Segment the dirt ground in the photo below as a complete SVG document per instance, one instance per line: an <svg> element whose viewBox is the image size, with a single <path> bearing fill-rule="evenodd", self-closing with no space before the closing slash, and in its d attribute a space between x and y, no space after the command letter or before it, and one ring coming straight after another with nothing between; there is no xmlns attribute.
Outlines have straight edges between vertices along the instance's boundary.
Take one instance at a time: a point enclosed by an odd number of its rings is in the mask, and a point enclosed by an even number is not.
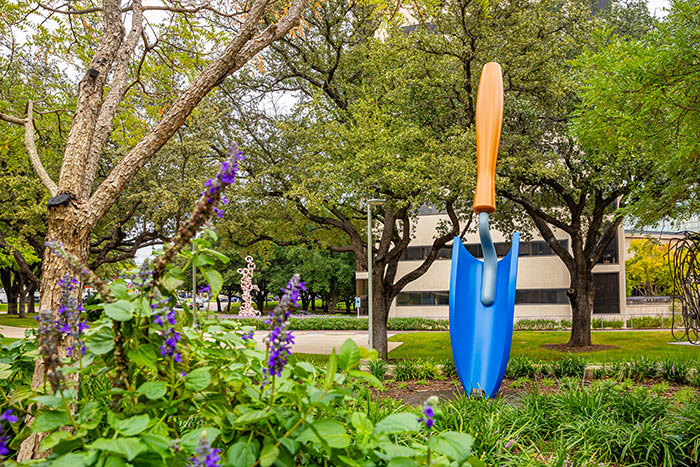
<svg viewBox="0 0 700 467"><path fill-rule="evenodd" d="M376 399L390 398L403 401L406 405L418 406L422 405L426 399L432 396L437 396L442 400L451 400L465 393L458 379L450 380L441 380L419 381L414 380L402 381L396 381L390 380L385 382L385 389L381 391L370 389ZM541 394L553 394L561 391L555 380L546 378L537 380L515 380L504 379L497 396L504 399L508 402L517 405L521 394L537 389ZM668 389L661 394L664 397L671 398L680 390L689 386L669 384ZM658 384L660 380L649 380L641 382L635 382L633 386L643 386L650 390L654 385ZM587 379L582 383L586 386L590 386L591 380Z"/></svg>

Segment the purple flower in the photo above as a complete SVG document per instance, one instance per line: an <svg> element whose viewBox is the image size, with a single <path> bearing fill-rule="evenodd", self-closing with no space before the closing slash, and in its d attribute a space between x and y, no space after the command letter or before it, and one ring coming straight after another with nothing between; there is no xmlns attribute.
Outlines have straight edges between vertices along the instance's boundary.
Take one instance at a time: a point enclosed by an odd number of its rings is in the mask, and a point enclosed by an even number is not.
<svg viewBox="0 0 700 467"><path fill-rule="evenodd" d="M211 289L209 284L203 285L205 286L200 287L199 292L200 294L209 293L211 292Z"/></svg>
<svg viewBox="0 0 700 467"><path fill-rule="evenodd" d="M262 386L268 383L271 376L279 376L287 363L289 354L291 356L291 347L294 342L294 338L291 331L288 328L288 319L291 313L292 307L298 306L297 302L300 291L306 289L298 274L295 274L288 283L279 302L270 315L265 321L270 327L271 332L265 339L268 350L268 366L263 370L265 376Z"/></svg>
<svg viewBox="0 0 700 467"><path fill-rule="evenodd" d="M18 421L18 417L14 415L12 415L12 409L8 409L8 410L1 414L0 417L0 421L6 421L9 423L15 423Z"/></svg>
<svg viewBox="0 0 700 467"><path fill-rule="evenodd" d="M65 379L61 370L62 364L58 351L61 335L57 328L58 324L50 310L41 310L37 318L39 322L38 327L38 348L43 360L46 376L54 392L64 388Z"/></svg>
<svg viewBox="0 0 700 467"><path fill-rule="evenodd" d="M253 335L254 331L252 329L249 333L245 334L244 333L241 337L244 341L253 340Z"/></svg>
<svg viewBox="0 0 700 467"><path fill-rule="evenodd" d="M517 435L512 439L507 442L504 447L506 449L508 449L518 440L519 436L519 435L515 434Z"/></svg>
<svg viewBox="0 0 700 467"><path fill-rule="evenodd" d="M174 329L177 323L177 314L169 305L169 299L165 299L151 305L154 312L153 323L163 328L159 333L163 340L163 345L159 346L160 354L164 357L172 357L175 362L181 362L181 355L177 350L177 344L181 338L181 334Z"/></svg>
<svg viewBox="0 0 700 467"><path fill-rule="evenodd" d="M424 417L418 419L419 423L424 423L427 429L430 430L434 424L434 415L435 417L434 407L438 402L438 398L435 396L431 396L425 401L423 409L423 413Z"/></svg>
<svg viewBox="0 0 700 467"><path fill-rule="evenodd" d="M220 458L219 454L221 450L212 448L207 438L205 433L203 433L195 452L197 452L195 456L189 459L190 461L189 467L219 467Z"/></svg>
<svg viewBox="0 0 700 467"><path fill-rule="evenodd" d="M4 428L3 423L0 423L0 456L6 456L9 452L8 443L8 437L3 434ZM17 416L12 415L12 409L10 409L0 415L0 422L5 421L9 423L16 423L18 420Z"/></svg>

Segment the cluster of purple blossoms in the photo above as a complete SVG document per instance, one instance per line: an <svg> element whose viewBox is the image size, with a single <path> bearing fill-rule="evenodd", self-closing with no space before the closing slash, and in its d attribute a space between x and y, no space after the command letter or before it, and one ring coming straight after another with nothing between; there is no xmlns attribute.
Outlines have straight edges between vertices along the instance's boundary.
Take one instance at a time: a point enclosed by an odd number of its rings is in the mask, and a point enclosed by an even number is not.
<svg viewBox="0 0 700 467"><path fill-rule="evenodd" d="M209 284L205 284L199 288L199 294L211 293L211 289Z"/></svg>
<svg viewBox="0 0 700 467"><path fill-rule="evenodd" d="M43 363L46 374L46 378L51 385L54 392L63 389L65 385L65 379L61 369L62 363L59 354L59 341L61 336L57 328L57 323L51 310L41 310L37 318L38 322L38 348L42 356Z"/></svg>
<svg viewBox="0 0 700 467"><path fill-rule="evenodd" d="M245 341L253 340L253 336L254 332L252 329L249 333L241 335L241 338Z"/></svg>
<svg viewBox="0 0 700 467"><path fill-rule="evenodd" d="M419 423L424 423L427 429L430 430L435 423L434 418L435 415L434 406L436 406L438 402L437 396L431 396L425 401L423 409L423 417L418 419Z"/></svg>
<svg viewBox="0 0 700 467"><path fill-rule="evenodd" d="M288 328L288 320L290 316L292 307L298 307L299 294L301 290L306 290L304 282L301 282L299 274L295 274L283 290L283 294L278 304L265 322L270 325L270 333L265 339L268 347L269 355L267 366L264 370L265 378L263 382L263 386L269 382L269 378L273 376L280 376L287 362L287 358L291 353L291 346L294 342L294 338L291 331Z"/></svg>
<svg viewBox="0 0 700 467"><path fill-rule="evenodd" d="M0 415L0 456L4 456L9 453L9 449L7 444L8 440L8 436L3 435L4 427L2 422L15 423L19 420L16 415L12 415L12 410L10 409Z"/></svg>
<svg viewBox="0 0 700 467"><path fill-rule="evenodd" d="M75 289L78 285L78 280L67 275L57 283L62 287L62 293L61 304L57 311L57 317L56 326L57 330L65 336L72 338L72 342L68 349L68 355L78 359L80 357L76 354L72 354L74 350L78 348L80 356L85 355L86 348L83 338L84 333L89 327L86 320L80 321L81 314L84 310L83 305L77 302Z"/></svg>
<svg viewBox="0 0 700 467"><path fill-rule="evenodd" d="M220 458L219 454L222 450L212 448L206 436L204 434L200 439L196 451L196 456L189 459L190 461L189 467L219 467Z"/></svg>
<svg viewBox="0 0 700 467"><path fill-rule="evenodd" d="M160 332L163 342L159 349L162 356L167 357L172 357L175 362L181 362L181 355L177 350L177 344L181 338L181 334L174 329L177 323L177 313L173 308L169 306L169 300L165 299L151 305L153 312L153 323L163 328Z"/></svg>
<svg viewBox="0 0 700 467"><path fill-rule="evenodd" d="M208 179L204 184L205 189L202 193L202 197L206 197L207 204L213 204L217 197L221 203L228 204L230 200L225 196L220 194L226 186L234 183L239 169L238 162L244 159L241 151L239 151L235 142L232 142L228 150L229 160L222 162L220 170L216 177L212 179ZM224 211L214 205L213 211L219 218L223 218Z"/></svg>
<svg viewBox="0 0 700 467"><path fill-rule="evenodd" d="M519 438L519 436L517 433L516 436L508 441L505 445L504 448L506 450L511 448Z"/></svg>

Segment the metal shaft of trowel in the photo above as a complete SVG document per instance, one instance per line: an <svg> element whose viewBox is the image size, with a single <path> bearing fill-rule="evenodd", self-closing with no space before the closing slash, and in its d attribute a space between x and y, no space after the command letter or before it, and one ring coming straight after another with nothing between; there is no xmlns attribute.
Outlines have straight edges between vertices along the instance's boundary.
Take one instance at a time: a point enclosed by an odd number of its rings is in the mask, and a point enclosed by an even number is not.
<svg viewBox="0 0 700 467"><path fill-rule="evenodd" d="M483 253L483 269L482 280L481 301L484 306L491 306L495 300L497 276L497 257L489 226L489 213L485 212L479 212L478 227Z"/></svg>

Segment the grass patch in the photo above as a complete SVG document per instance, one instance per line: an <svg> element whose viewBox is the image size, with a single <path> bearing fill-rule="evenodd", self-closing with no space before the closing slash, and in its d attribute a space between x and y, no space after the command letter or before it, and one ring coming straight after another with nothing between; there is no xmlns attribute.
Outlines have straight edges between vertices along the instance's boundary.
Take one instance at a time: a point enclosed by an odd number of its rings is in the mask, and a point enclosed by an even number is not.
<svg viewBox="0 0 700 467"><path fill-rule="evenodd" d="M696 347L679 345L668 345L673 339L670 332L664 331L653 332L641 331L612 331L608 332L592 332L592 344L616 345L620 348L578 354L588 362L598 363L627 360L644 356L651 359L678 359L697 360L700 356ZM448 332L415 332L395 335L388 340L404 343L389 353L390 358L400 359L413 358L425 359L430 358L439 360L453 357ZM565 331L560 332L515 331L513 337L510 357L523 356L536 360L559 360L569 354L541 347L545 344L559 344L568 342L571 333Z"/></svg>
<svg viewBox="0 0 700 467"><path fill-rule="evenodd" d="M38 322L33 318L38 315L35 313L28 313L26 318L21 319L14 315L10 315L6 314L0 314L0 326L9 326L29 328L35 328L38 326Z"/></svg>

